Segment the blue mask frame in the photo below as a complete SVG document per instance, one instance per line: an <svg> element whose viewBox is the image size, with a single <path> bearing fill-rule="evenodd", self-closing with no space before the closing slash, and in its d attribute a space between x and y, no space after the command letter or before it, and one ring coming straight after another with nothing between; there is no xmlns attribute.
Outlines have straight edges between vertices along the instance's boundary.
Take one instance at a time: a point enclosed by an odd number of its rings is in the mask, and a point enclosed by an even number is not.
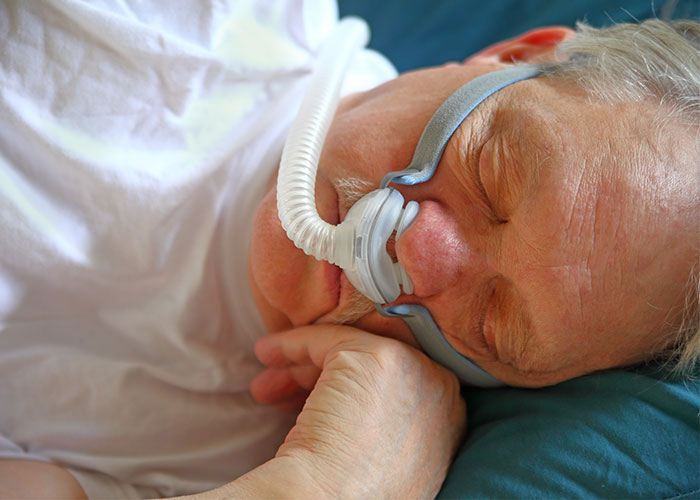
<svg viewBox="0 0 700 500"><path fill-rule="evenodd" d="M464 85L451 95L438 109L431 118L422 133L409 166L402 170L389 173L383 177L379 188L385 188L390 182L409 186L428 181L434 174L448 141L465 118L482 102L492 94L505 87L519 81L537 76L542 71L536 66L519 66L482 75ZM447 341L428 310L423 306L415 304L403 304L385 307L379 304L374 305L382 316L401 318L406 322L424 351L435 361L454 372L462 383L486 388L502 386L505 384L456 351Z"/></svg>

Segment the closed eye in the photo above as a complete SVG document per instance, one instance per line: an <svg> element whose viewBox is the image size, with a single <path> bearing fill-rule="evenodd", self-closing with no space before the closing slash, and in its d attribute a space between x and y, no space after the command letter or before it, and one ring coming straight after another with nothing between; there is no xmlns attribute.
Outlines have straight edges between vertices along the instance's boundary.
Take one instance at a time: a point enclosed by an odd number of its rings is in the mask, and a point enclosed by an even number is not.
<svg viewBox="0 0 700 500"><path fill-rule="evenodd" d="M497 138L491 137L482 148L479 156L478 163L475 174L477 186L488 208L489 215L492 220L499 224L504 224L508 222L508 219L499 215L485 185L485 179L490 179L489 174L493 174L488 169L494 170L494 143Z"/></svg>

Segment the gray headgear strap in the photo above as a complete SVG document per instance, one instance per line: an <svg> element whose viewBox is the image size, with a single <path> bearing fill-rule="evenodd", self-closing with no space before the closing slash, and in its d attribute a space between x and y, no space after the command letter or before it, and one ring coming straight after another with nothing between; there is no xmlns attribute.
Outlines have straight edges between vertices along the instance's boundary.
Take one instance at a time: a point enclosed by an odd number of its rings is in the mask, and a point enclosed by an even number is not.
<svg viewBox="0 0 700 500"><path fill-rule="evenodd" d="M412 185L429 180L434 173L448 141L455 131L466 117L482 102L488 97L499 90L513 83L536 76L541 72L537 66L519 66L485 74L472 80L455 91L438 109L425 127L417 145L411 162L407 168L385 175L380 184L380 188L384 188L391 182L406 185Z"/></svg>
<svg viewBox="0 0 700 500"><path fill-rule="evenodd" d="M404 320L409 326L421 347L430 358L452 371L461 382L469 385L486 388L500 387L504 384L454 349L446 340L427 309L421 305L413 304L402 304L384 307L374 304L381 315L388 317L398 317Z"/></svg>
<svg viewBox="0 0 700 500"><path fill-rule="evenodd" d="M420 138L411 162L406 169L388 174L383 178L380 187L384 188L391 182L407 185L411 185L427 181L433 176L448 141L459 125L478 105L495 92L509 85L538 75L541 71L535 66L521 66L486 74L472 80L457 90L439 107L426 126ZM426 308L415 304L402 304L383 308L377 303L376 307L380 314L390 317L401 317L408 324L422 348L432 359L455 373L461 382L480 387L497 387L504 384L457 351L449 344Z"/></svg>

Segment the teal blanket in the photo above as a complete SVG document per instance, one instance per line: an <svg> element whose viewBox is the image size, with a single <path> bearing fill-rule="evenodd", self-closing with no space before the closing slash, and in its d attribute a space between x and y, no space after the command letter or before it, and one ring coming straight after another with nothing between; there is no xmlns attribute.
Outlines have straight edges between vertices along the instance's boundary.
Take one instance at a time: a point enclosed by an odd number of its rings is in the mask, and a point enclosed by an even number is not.
<svg viewBox="0 0 700 500"><path fill-rule="evenodd" d="M671 377L660 368L648 368L638 371L615 371L584 377L544 389L464 390L469 410L469 434L451 469L440 496L446 498L700 498L700 438L698 414L700 407L700 383Z"/></svg>

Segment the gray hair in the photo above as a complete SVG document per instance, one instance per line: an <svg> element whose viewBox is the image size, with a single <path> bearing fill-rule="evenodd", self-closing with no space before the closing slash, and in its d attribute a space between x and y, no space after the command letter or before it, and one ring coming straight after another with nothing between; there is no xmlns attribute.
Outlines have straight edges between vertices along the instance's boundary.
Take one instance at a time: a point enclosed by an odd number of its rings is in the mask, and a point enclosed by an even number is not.
<svg viewBox="0 0 700 500"><path fill-rule="evenodd" d="M638 102L653 99L666 109L665 118L677 118L686 122L692 127L700 127L700 23L693 21L664 22L655 18L638 24L619 24L600 29L593 28L583 23L577 23L576 37L558 46L558 55L562 61L544 66L545 75L574 82L592 96L609 103ZM667 357L675 363L674 370L690 376L700 362L700 283L697 264L691 272L688 282L686 303L682 321Z"/></svg>
<svg viewBox="0 0 700 500"><path fill-rule="evenodd" d="M700 125L700 23L692 21L667 22L652 18L640 24L619 24L600 29L593 28L583 23L577 23L577 32L574 38L559 45L557 54L569 59L546 67L548 74L576 82L592 95L611 103L643 101L653 97L666 106L675 114L690 120L693 125Z"/></svg>

